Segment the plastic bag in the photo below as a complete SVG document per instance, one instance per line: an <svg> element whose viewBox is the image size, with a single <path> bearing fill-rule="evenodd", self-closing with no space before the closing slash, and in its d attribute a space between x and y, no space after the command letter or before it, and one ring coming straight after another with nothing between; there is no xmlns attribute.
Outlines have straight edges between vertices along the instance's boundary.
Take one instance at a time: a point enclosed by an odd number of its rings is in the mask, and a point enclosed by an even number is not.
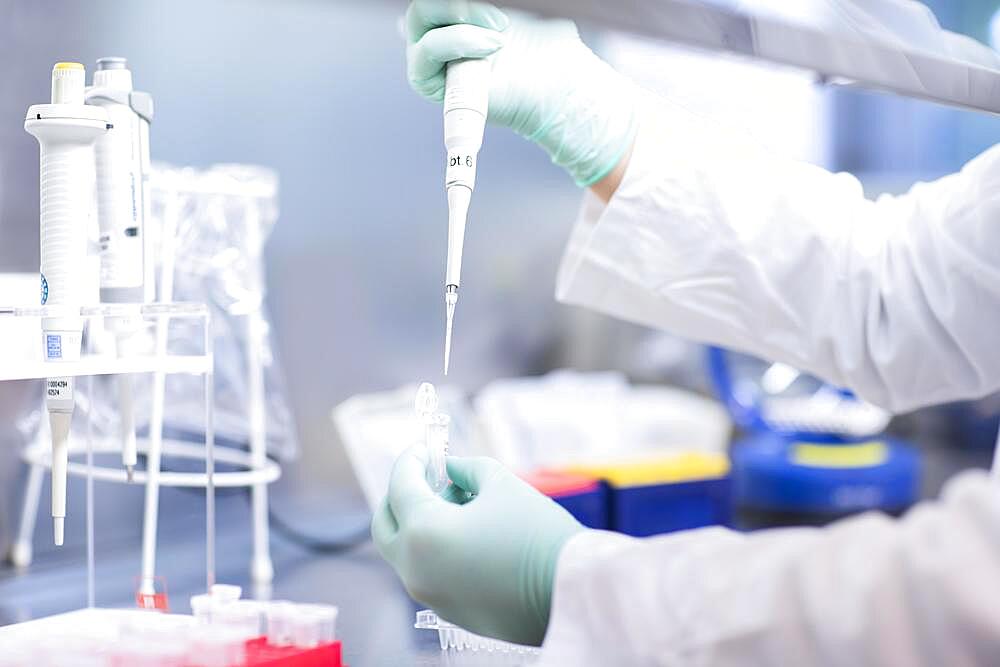
<svg viewBox="0 0 1000 667"><path fill-rule="evenodd" d="M282 373L275 355L266 307L263 247L278 217L278 180L276 172L260 167L241 165L217 165L207 169L179 168L156 164L151 177L152 233L158 235L158 299L166 301L204 302L209 306L214 347L216 440L245 447L256 422L265 420L268 454L280 459L295 457L298 447L294 420L288 407ZM180 375L167 377L164 431L181 438L186 432L201 438L202 395L200 378ZM201 348L201 341L189 341L193 352ZM263 404L253 400L262 387Z"/></svg>

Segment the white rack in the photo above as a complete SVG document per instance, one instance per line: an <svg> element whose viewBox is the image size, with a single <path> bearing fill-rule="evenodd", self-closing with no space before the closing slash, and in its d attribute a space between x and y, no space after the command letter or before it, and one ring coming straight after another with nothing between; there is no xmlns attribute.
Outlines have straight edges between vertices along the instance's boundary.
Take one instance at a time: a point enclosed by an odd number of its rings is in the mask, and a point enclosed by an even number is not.
<svg viewBox="0 0 1000 667"><path fill-rule="evenodd" d="M150 373L153 377L152 414L148 437L141 448L147 455L147 468L136 479L146 486L143 552L142 592L153 593L159 487L166 485L198 486L206 488L206 584L214 583L215 555L214 530L214 489L217 484L229 486L250 486L263 480L272 481L281 474L276 467L254 469L244 452L215 447L213 417L213 360L208 309L202 304L155 303L102 305L82 308L79 313L84 323L84 348L79 361L48 363L41 359L41 318L55 314L47 307L0 308L0 339L25 351L24 356L0 364L0 381L43 379L53 376L92 377L98 375ZM163 442L163 391L167 374L197 375L203 377L204 405L204 441L200 444ZM124 469L94 466L94 451L120 451L120 442L105 437L97 450L91 431L91 413L88 409L85 433L71 432L71 450L86 454L85 463L71 462L68 473L87 477L87 508L88 600L94 605L93 479L126 484ZM41 437L22 453L29 470L18 536L12 548L11 559L19 567L29 564L32 557L31 541L38 512L44 471L51 470L51 451ZM92 348L95 333L107 318L129 318L138 329L152 329L148 345L120 358L110 354L95 352ZM205 472L181 475L160 472L160 455L165 452L205 460ZM184 332L184 342L202 340L200 351L187 354L166 354L177 328ZM247 465L247 473L215 473L215 458L228 462ZM91 381L86 396L93 396Z"/></svg>

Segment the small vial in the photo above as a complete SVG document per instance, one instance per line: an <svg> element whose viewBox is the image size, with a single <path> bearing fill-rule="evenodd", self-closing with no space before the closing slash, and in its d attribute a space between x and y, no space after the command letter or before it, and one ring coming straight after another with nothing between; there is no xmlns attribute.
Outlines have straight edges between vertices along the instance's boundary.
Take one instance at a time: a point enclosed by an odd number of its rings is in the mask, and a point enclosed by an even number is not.
<svg viewBox="0 0 1000 667"><path fill-rule="evenodd" d="M440 493L446 488L450 482L447 475L446 458L448 451L450 417L444 413L436 412L427 422L425 432L425 444L428 452L429 462L427 469L427 481L435 493Z"/></svg>
<svg viewBox="0 0 1000 667"><path fill-rule="evenodd" d="M247 600L236 600L232 602L220 605L213 610L212 621L213 625L227 628L245 640L255 639L262 636L261 609L257 603Z"/></svg>
<svg viewBox="0 0 1000 667"><path fill-rule="evenodd" d="M210 593L211 597L221 603L226 603L235 601L240 599L242 591L241 586L221 584L215 584L210 587Z"/></svg>
<svg viewBox="0 0 1000 667"><path fill-rule="evenodd" d="M193 616L199 624L206 625L210 625L213 620L212 618L214 609L218 602L207 594L194 595L190 599L190 604Z"/></svg>
<svg viewBox="0 0 1000 667"><path fill-rule="evenodd" d="M295 613L295 605L287 601L277 601L269 604L266 611L267 637L267 643L276 647L290 646L292 642L292 624Z"/></svg>
<svg viewBox="0 0 1000 667"><path fill-rule="evenodd" d="M320 619L316 616L304 605L296 605L294 612L289 619L289 628L292 646L303 649L314 648L320 644L320 630L321 626Z"/></svg>
<svg viewBox="0 0 1000 667"><path fill-rule="evenodd" d="M313 618L316 624L316 633L317 643L321 645L330 643L336 640L336 622L339 611L337 606L325 604L303 604L298 606L298 610L300 614L307 614Z"/></svg>

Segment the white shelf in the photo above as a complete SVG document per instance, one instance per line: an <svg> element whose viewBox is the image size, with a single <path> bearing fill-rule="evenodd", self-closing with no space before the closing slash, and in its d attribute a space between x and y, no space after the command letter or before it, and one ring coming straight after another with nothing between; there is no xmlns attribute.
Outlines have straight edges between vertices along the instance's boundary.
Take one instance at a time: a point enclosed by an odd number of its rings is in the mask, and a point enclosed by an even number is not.
<svg viewBox="0 0 1000 667"><path fill-rule="evenodd" d="M0 381L43 379L51 377L68 377L161 372L169 374L182 374L199 375L210 372L212 368L212 358L202 355L169 355L162 357L142 357L121 359L109 357L84 357L76 362L49 363L43 362L23 362L7 363L0 367Z"/></svg>
<svg viewBox="0 0 1000 667"><path fill-rule="evenodd" d="M204 339L208 328L208 312L205 304L189 303L128 303L91 305L75 309L47 306L14 306L0 307L0 339L8 342L12 350L0 364L0 381L143 373L203 375L212 372L213 360L204 347L185 354L162 354L163 350L171 350L170 342L176 333L170 327L186 325L185 336L195 339ZM90 332L90 344L94 346L94 333L102 329L94 327L100 323L127 322L130 330L156 332L147 336L148 346L120 357L97 345L98 352L85 349L77 361L45 361L41 352L42 340L42 320L47 317L78 317L85 329ZM154 344L154 334L159 340L159 345Z"/></svg>

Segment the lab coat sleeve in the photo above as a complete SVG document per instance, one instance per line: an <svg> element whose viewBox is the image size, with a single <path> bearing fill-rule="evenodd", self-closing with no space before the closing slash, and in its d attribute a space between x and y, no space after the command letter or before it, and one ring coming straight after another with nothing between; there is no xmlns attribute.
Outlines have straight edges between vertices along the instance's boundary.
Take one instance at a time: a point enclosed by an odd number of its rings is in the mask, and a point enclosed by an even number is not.
<svg viewBox="0 0 1000 667"><path fill-rule="evenodd" d="M989 150L952 175L915 186L906 194L867 200L857 178L773 155L748 141L698 118L666 100L647 101L631 161L617 193L606 207L589 192L560 268L556 295L562 300L694 339L789 363L852 390L872 402L895 411L986 394L1000 388L1000 358L995 341L1000 324L1000 145Z"/></svg>
<svg viewBox="0 0 1000 667"><path fill-rule="evenodd" d="M739 665L920 666L996 665L1000 651L1000 499L997 488L982 471L969 471L949 482L940 501L921 503L898 521L874 512L842 521L824 529L792 528L743 535L720 528L708 528L655 538L637 539L599 531L583 531L565 544L557 566L551 617L539 665L673 665L695 667Z"/></svg>

